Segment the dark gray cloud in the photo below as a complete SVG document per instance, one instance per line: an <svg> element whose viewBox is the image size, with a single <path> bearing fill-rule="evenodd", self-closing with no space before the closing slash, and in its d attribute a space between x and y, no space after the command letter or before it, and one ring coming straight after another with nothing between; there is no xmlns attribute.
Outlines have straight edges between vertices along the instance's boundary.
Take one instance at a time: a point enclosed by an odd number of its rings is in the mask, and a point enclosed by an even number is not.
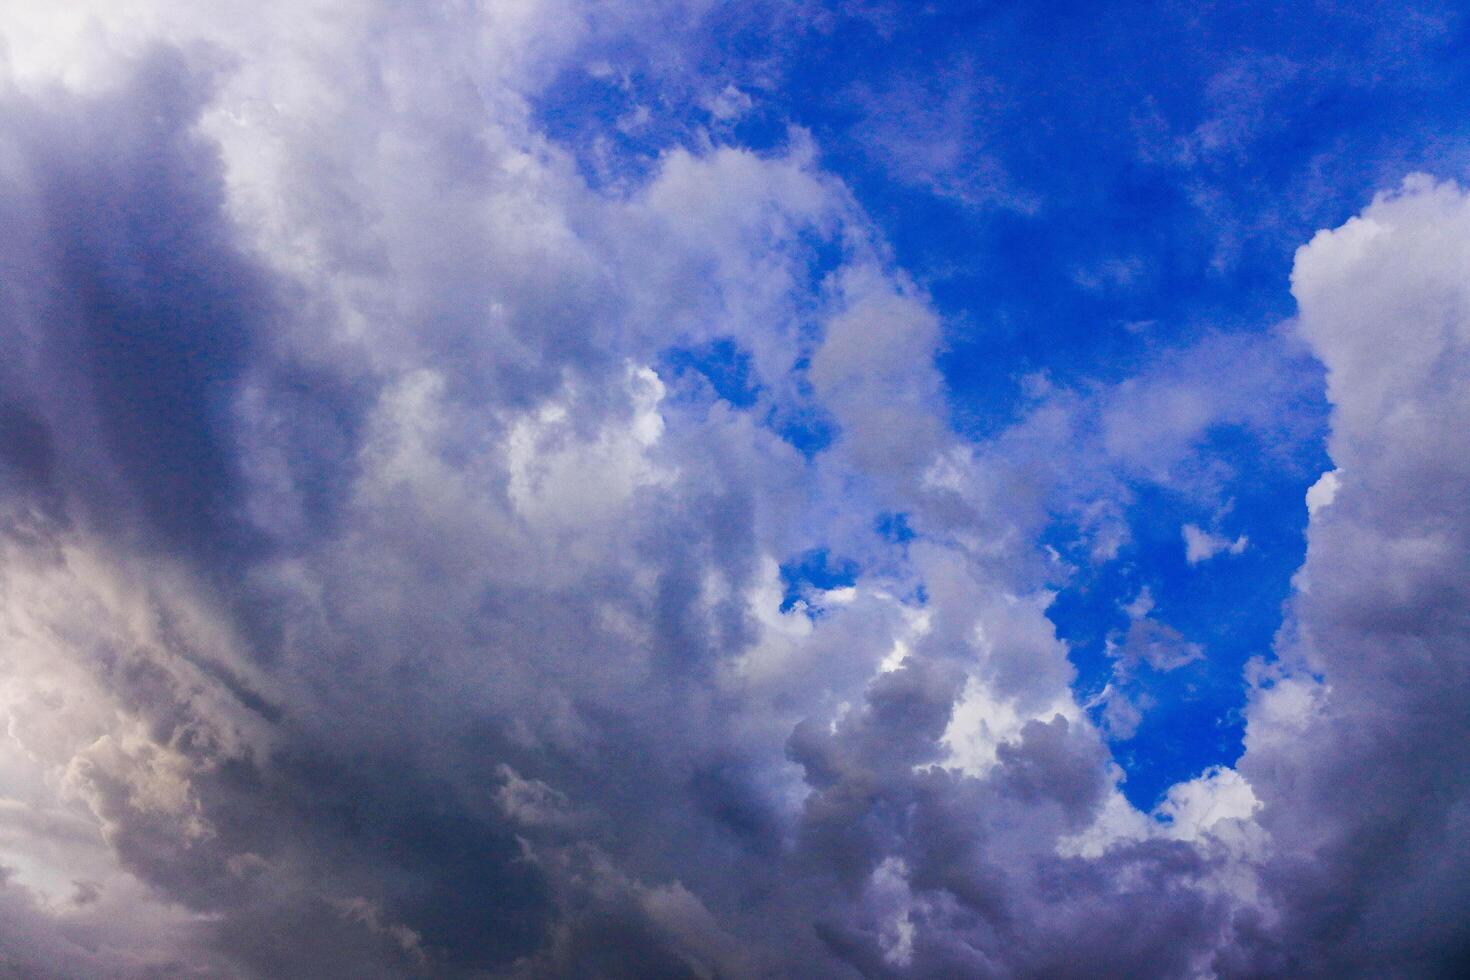
<svg viewBox="0 0 1470 980"><path fill-rule="evenodd" d="M190 63L168 48L144 54L123 87L100 97L7 95L3 119L13 164L6 210L8 283L6 388L19 415L8 441L21 473L66 489L72 515L112 535L129 535L134 546L155 544L176 551L219 548L231 543L231 510L238 505L236 463L223 432L232 392L271 300L263 280L236 247L234 226L222 212L222 176L215 149L193 131L192 122L209 96L210 65ZM57 443L71 450L58 457Z"/></svg>

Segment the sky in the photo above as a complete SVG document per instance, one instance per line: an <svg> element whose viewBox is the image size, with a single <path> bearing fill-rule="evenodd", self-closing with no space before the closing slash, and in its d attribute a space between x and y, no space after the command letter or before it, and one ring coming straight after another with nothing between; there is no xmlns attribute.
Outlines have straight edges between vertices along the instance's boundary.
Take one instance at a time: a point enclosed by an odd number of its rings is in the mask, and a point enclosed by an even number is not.
<svg viewBox="0 0 1470 980"><path fill-rule="evenodd" d="M1470 21L1457 3L898 3L885 0L458 0L412 5L360 0L0 0L0 978L1040 978L1455 977L1470 973L1470 371Z"/></svg>

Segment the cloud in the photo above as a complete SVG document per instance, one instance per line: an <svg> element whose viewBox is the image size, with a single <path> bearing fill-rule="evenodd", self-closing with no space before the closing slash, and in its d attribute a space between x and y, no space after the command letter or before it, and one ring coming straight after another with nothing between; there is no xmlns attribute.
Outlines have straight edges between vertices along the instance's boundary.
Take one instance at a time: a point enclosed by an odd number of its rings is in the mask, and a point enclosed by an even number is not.
<svg viewBox="0 0 1470 980"><path fill-rule="evenodd" d="M1119 669L1126 671L1145 665L1157 671L1169 672L1203 657L1203 650L1198 644L1186 642L1178 631L1154 620L1138 618L1131 623L1119 642L1110 644L1109 652L1119 663Z"/></svg>
<svg viewBox="0 0 1470 980"><path fill-rule="evenodd" d="M1307 490L1306 501L1309 515L1314 515L1320 510L1332 504L1340 484L1339 474L1335 470L1326 472Z"/></svg>
<svg viewBox="0 0 1470 980"><path fill-rule="evenodd" d="M1249 543L1247 536L1241 535L1233 540L1227 537L1206 531L1193 524L1186 524L1180 529L1185 543L1185 557L1188 564L1195 565L1221 554L1238 555L1244 552Z"/></svg>
<svg viewBox="0 0 1470 980"><path fill-rule="evenodd" d="M1241 426L1276 446L1302 437L1272 409L1312 388L1288 337L1207 337L1114 384L1044 390L1018 424L981 443L955 433L939 368L946 324L807 133L794 127L764 152L713 141L667 148L637 186L596 189L535 118L530 96L598 49L634 43L656 18L699 21L699 3L655 11L536 1L403 11L386 6L266 4L246 18L208 6L100 4L82 21L30 3L0 20L13 55L0 98L0 260L19 285L0 294L0 383L0 715L0 967L31 975L374 976L1148 975L1247 974L1412 954L1428 971L1464 950L1459 925L1409 914L1461 902L1463 653L1464 465L1439 443L1463 405L1465 200L1457 189L1417 181L1298 253L1300 332L1329 369L1337 498L1317 508L1280 661L1254 666L1246 758L1173 787L1153 814L1128 808L1104 737L1072 695L1077 672L1048 615L1056 566L1040 543L1054 512L1083 515L1100 563L1116 560L1130 485L1152 479L1213 505L1219 481L1197 471L1196 448L1216 426ZM1204 651L1158 620L1141 592L1113 646L1117 676L1182 671ZM855 575L817 614L782 606L781 566L819 549ZM749 363L749 396L736 405L670 358L717 343ZM1200 551L1237 547L1192 525ZM801 419L822 419L830 438L803 438Z"/></svg>
<svg viewBox="0 0 1470 980"><path fill-rule="evenodd" d="M998 82L979 73L968 58L959 59L932 77L898 74L877 89L856 82L845 96L863 116L860 141L862 150L886 169L893 179L971 208L998 206L1029 213L1039 206L1038 198L1006 166L994 145L1008 97Z"/></svg>
<svg viewBox="0 0 1470 980"><path fill-rule="evenodd" d="M1360 970L1452 973L1463 964L1470 940L1458 916L1424 915L1424 909L1464 908L1466 785L1463 735L1467 650L1464 631L1467 503L1452 487L1466 479L1463 428L1452 423L1470 406L1470 338L1464 266L1470 245L1470 204L1460 188L1414 176L1338 229L1321 232L1297 253L1292 282L1301 309L1299 328L1328 367L1334 493L1312 511L1307 562L1300 572L1281 666L1259 676L1248 715L1247 751L1239 766L1263 804L1261 821L1281 851L1297 857L1268 868L1267 880L1280 907L1281 924L1258 948L1222 957L1230 972ZM1246 918L1239 927L1259 939L1266 925Z"/></svg>

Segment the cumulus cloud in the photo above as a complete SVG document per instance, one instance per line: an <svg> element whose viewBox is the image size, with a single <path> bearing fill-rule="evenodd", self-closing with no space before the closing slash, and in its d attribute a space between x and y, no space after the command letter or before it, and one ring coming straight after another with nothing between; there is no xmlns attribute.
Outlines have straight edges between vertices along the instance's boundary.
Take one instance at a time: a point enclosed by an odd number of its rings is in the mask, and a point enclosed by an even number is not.
<svg viewBox="0 0 1470 980"><path fill-rule="evenodd" d="M1168 479L1212 425L1279 426L1258 395L1296 379L1287 339L1206 338L1203 350L1239 370L1238 389L1202 384L1199 351L1176 353L1117 385L1050 391L1012 428L981 444L955 434L939 369L943 319L803 130L762 152L713 141L666 148L638 187L597 190L538 122L532 96L593 52L634 43L650 18L699 19L701 3L643 11L551 0L405 11L385 5L267 3L249 17L209 5L103 4L79 14L26 3L0 17L8 52L0 95L0 338L0 717L0 969L36 976L1172 976L1305 971L1361 955L1437 969L1467 948L1459 920L1415 918L1412 908L1463 908L1463 765L1464 457L1438 444L1465 404L1467 204L1458 189L1417 181L1301 251L1295 271L1301 333L1329 370L1337 499L1317 508L1281 660L1254 666L1246 757L1173 788L1153 814L1128 807L1102 734L1071 695L1076 672L1049 618L1051 563L1038 539L1052 508L1094 514L1100 561L1112 561L1126 479ZM1112 650L1120 673L1177 670L1204 655L1139 599ZM851 562L856 579L815 608L782 604L781 566L816 548ZM732 398L699 369L712 343L749 364L746 392ZM726 86L708 111L733 120L750 102ZM1209 554L1239 547L1194 527Z"/></svg>
<svg viewBox="0 0 1470 980"><path fill-rule="evenodd" d="M1329 448L1336 469L1312 512L1308 547L1280 666L1259 673L1248 718L1247 751L1239 766L1262 801L1262 823L1290 859L1269 869L1283 921L1272 930L1265 921L1243 916L1239 925L1259 946L1221 958L1235 972L1452 974L1463 969L1470 941L1463 918L1467 861L1464 827L1470 788L1465 782L1466 633L1467 501L1464 427L1454 423L1470 405L1470 319L1464 271L1470 252L1470 201L1460 188L1415 176L1338 229L1321 232L1297 253L1291 285L1300 305L1300 329L1327 366L1333 425Z"/></svg>

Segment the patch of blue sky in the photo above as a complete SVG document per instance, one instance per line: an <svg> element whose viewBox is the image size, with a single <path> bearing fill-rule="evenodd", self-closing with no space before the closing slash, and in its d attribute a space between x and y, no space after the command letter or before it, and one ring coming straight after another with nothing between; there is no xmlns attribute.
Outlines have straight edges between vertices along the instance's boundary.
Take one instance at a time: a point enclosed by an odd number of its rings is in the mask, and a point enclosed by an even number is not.
<svg viewBox="0 0 1470 980"><path fill-rule="evenodd" d="M815 618L823 614L822 593L850 587L856 584L860 571L859 565L851 559L835 556L824 548L814 548L795 556L780 565L779 570L782 592L781 613L789 612L800 602L808 616Z"/></svg>
<svg viewBox="0 0 1470 980"><path fill-rule="evenodd" d="M910 524L908 514L901 512L884 512L879 514L874 524L874 528L881 538L889 542L901 545L913 540L916 536Z"/></svg>
<svg viewBox="0 0 1470 980"><path fill-rule="evenodd" d="M1464 28L1435 30L1436 12L1418 19L1400 6L1373 13L1235 5L1203 9L1196 4L1010 5L933 5L878 23L849 20L797 60L784 95L824 150L823 164L844 176L892 240L899 262L928 286L953 328L946 369L961 418L982 430L1005 418L1018 376L1045 367L1061 379L1126 375L1155 345L1184 342L1206 327L1250 327L1293 310L1285 281L1292 251L1318 228L1334 226L1356 211L1374 190L1395 182L1406 169L1457 170L1465 152L1443 138L1463 135ZM945 98L950 85L971 85L980 120L926 115L919 101ZM964 147L935 164L922 158L922 147L949 141ZM1368 47L1392 70L1366 77L1356 66ZM919 149L874 146L875 130ZM946 183L978 182L961 200Z"/></svg>
<svg viewBox="0 0 1470 980"><path fill-rule="evenodd" d="M809 386L799 374L793 398L785 400L762 399L766 391L753 371L749 354L732 339L726 336L695 345L670 347L661 353L658 366L661 374L674 385L671 394L673 398L720 399L739 409L754 411L762 423L809 459L828 448L837 437L838 429L828 412L814 399ZM797 361L797 371L804 372L807 366L803 358Z"/></svg>
<svg viewBox="0 0 1470 980"><path fill-rule="evenodd" d="M672 372L676 376L692 372L702 378L716 396L739 408L750 408L757 402L760 387L752 373L749 354L741 349L733 338L726 337L712 340L696 346L671 348L664 352L660 373Z"/></svg>
<svg viewBox="0 0 1470 980"><path fill-rule="evenodd" d="M612 194L636 189L653 173L663 152L678 147L696 150L707 145L735 145L757 152L778 152L786 146L790 133L790 115L777 103L767 99L757 103L734 84L716 90L691 90L647 63L639 49L628 49L622 59L603 58L564 69L538 96L533 105L540 129L572 155L583 178L593 187Z"/></svg>
<svg viewBox="0 0 1470 980"><path fill-rule="evenodd" d="M766 422L779 436L809 459L828 448L837 439L837 427L828 414L816 405L807 404L788 407L777 406L767 417Z"/></svg>
<svg viewBox="0 0 1470 980"><path fill-rule="evenodd" d="M1127 775L1123 790L1135 805L1150 809L1174 782L1192 777L1210 766L1234 763L1242 751L1245 664L1255 656L1269 659L1292 575L1305 558L1305 491L1327 464L1319 439L1311 440L1298 459L1281 460L1239 428L1221 428L1199 449L1202 457L1223 464L1227 474L1219 504L1203 505L1198 494L1155 483L1135 483L1124 515L1130 535L1113 559L1095 564L1079 527L1059 521L1047 537L1075 569L1048 611L1077 668L1076 696L1100 722L1106 722L1108 688L1131 699L1137 711L1136 725L1111 733L1115 756ZM1170 671L1143 666L1129 676L1115 655L1134 617L1142 614L1178 633L1180 642L1199 645L1201 658ZM1183 531L1190 524L1238 548L1237 554L1228 545L1210 557L1190 563Z"/></svg>

